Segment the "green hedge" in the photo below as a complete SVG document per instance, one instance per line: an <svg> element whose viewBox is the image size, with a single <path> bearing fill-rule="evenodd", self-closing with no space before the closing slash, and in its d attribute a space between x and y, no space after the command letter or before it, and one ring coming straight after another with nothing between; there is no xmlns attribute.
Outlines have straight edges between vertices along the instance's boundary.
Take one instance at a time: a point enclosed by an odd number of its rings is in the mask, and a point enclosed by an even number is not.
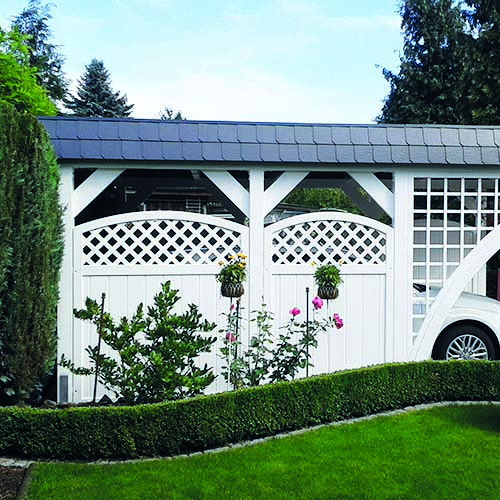
<svg viewBox="0 0 500 500"><path fill-rule="evenodd" d="M69 459L123 459L137 457L167 456L203 450L311 426L429 402L467 400L500 400L500 363L487 361L457 362L426 361L426 362L384 365L237 391L160 404L130 407L72 408L61 410L45 410L17 407L0 408L0 455L34 458Z"/></svg>

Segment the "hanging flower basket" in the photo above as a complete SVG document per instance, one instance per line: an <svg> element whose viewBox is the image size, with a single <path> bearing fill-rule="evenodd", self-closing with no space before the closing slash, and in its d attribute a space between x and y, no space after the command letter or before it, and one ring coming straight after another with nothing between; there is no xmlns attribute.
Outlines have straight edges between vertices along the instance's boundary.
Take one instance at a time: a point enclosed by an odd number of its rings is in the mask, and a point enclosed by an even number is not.
<svg viewBox="0 0 500 500"><path fill-rule="evenodd" d="M339 296L339 291L337 287L333 286L320 286L319 288L318 286L317 296L321 298L326 300L335 299Z"/></svg>
<svg viewBox="0 0 500 500"><path fill-rule="evenodd" d="M222 283L221 286L221 295L225 297L237 298L241 297L244 293L244 288L242 283L233 284L227 283Z"/></svg>
<svg viewBox="0 0 500 500"><path fill-rule="evenodd" d="M224 262L219 262L219 265L222 266L216 278L221 284L221 295L225 297L230 297L237 298L242 296L244 292L243 282L246 278L246 255L242 253L239 253L235 255L229 255L227 258L228 261L225 265Z"/></svg>
<svg viewBox="0 0 500 500"><path fill-rule="evenodd" d="M339 293L338 286L343 282L341 277L339 268L334 264L323 264L318 266L314 273L314 279L318 289L317 295L322 299L330 300L338 297Z"/></svg>

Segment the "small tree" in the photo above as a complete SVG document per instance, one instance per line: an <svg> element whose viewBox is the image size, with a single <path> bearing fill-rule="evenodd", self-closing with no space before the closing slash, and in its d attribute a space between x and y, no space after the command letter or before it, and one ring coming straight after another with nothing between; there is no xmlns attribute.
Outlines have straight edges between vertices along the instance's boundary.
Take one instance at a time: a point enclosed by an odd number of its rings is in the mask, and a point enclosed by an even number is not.
<svg viewBox="0 0 500 500"><path fill-rule="evenodd" d="M85 71L79 82L76 96L72 95L65 101L67 108L71 110L75 116L90 117L107 117L114 118L129 117L133 106L127 103L127 98L125 95L121 96L119 92L114 92L111 87L109 71L104 67L103 62L93 58L90 64L86 66Z"/></svg>
<svg viewBox="0 0 500 500"><path fill-rule="evenodd" d="M20 115L10 104L0 103L0 229L0 401L16 401L22 394L32 392L54 365L56 350L56 309L58 298L59 274L63 247L62 236L62 214L58 199L59 172L47 133L36 119L29 114Z"/></svg>
<svg viewBox="0 0 500 500"><path fill-rule="evenodd" d="M3 31L0 27L0 102L6 102L11 104L21 113L30 113L34 115L56 115L56 107L50 100L44 89L39 86L36 80L36 69L30 68L28 50L24 43L24 38L16 29L9 32Z"/></svg>

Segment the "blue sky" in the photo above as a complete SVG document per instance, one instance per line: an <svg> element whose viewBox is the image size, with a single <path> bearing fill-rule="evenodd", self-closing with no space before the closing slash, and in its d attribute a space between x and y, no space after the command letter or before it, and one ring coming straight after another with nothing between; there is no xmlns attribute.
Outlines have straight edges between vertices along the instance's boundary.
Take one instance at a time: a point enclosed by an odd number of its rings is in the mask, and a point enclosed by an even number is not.
<svg viewBox="0 0 500 500"><path fill-rule="evenodd" d="M92 57L102 60L111 74L113 88L127 95L129 102L135 105L133 116L140 118L156 118L164 106L180 110L188 119L336 123L372 123L380 111L389 87L382 75L382 67L397 71L402 43L397 0L70 0L54 0L51 24L53 39L66 59L64 69L74 86ZM27 5L27 0L1 0L0 5L0 26L7 29L11 19Z"/></svg>

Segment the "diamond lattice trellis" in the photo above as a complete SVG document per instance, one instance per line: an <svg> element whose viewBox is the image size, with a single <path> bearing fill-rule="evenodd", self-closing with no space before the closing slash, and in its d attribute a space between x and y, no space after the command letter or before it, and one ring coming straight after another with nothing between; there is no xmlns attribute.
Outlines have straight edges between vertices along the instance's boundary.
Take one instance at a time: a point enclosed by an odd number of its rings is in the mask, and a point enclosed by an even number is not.
<svg viewBox="0 0 500 500"><path fill-rule="evenodd" d="M211 224L187 220L145 220L114 224L84 232L82 236L83 265L90 266L119 265L159 265L174 264L179 265L202 264L213 264L228 255L241 251L241 234L237 232Z"/></svg>
<svg viewBox="0 0 500 500"><path fill-rule="evenodd" d="M358 264L386 264L386 235L377 229L353 222L332 220L328 221L323 221L308 222L286 227L273 234L272 242L273 248L272 262L276 264L305 264L314 262L318 264L341 260L347 263Z"/></svg>

